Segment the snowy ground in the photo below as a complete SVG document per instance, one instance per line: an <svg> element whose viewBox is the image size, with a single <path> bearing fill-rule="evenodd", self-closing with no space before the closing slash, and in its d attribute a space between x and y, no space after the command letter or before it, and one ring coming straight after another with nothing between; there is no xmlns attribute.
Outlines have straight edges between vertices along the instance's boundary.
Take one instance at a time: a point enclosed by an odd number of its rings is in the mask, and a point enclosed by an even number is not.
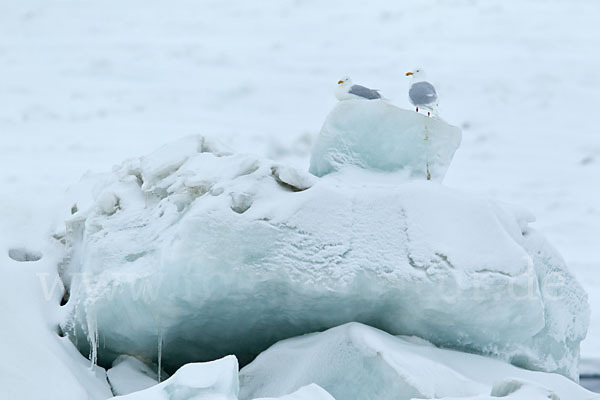
<svg viewBox="0 0 600 400"><path fill-rule="evenodd" d="M442 118L464 128L463 144L445 181L450 186L526 206L539 218L535 225L557 246L590 294L593 323L582 350L583 358L600 358L600 188L600 128L593 115L600 105L600 55L599 2L578 0L550 1L436 1L404 2L347 0L324 2L316 0L276 1L190 1L165 2L133 0L126 3L113 0L91 2L26 0L0 3L0 187L0 250L22 245L34 247L45 234L66 187L88 170L103 171L125 158L145 154L166 142L195 132L215 137L242 152L254 152L307 167L310 144L335 100L331 89L342 74L350 74L355 82L378 88L398 105L408 107L407 86L403 73L417 66L425 67L439 91ZM3 274L17 267L2 255L0 265ZM14 280L1 280L0 289L15 285ZM7 319L3 324L18 324L18 319Z"/></svg>

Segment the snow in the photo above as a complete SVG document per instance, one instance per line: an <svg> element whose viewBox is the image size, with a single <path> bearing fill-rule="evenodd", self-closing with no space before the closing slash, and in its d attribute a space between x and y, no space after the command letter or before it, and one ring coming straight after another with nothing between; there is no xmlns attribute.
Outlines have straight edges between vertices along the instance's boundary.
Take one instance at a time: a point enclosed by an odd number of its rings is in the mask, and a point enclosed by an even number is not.
<svg viewBox="0 0 600 400"><path fill-rule="evenodd" d="M305 173L299 173L297 169L293 168L288 165L276 165L272 167L272 173L274 177L278 182L288 186L293 190L298 191L305 190L313 186L316 181L312 176Z"/></svg>
<svg viewBox="0 0 600 400"><path fill-rule="evenodd" d="M180 368L172 377L161 383L150 388L123 396L117 396L116 399L129 400L237 400L239 388L237 359L232 355L218 360L205 363L191 363Z"/></svg>
<svg viewBox="0 0 600 400"><path fill-rule="evenodd" d="M39 295L56 280L55 266L47 264L49 253L43 249L47 230L67 188L87 170L104 171L126 157L146 153L168 141L196 132L210 133L233 147L306 167L309 147L327 113L335 103L330 86L346 71L366 86L379 88L398 105L407 107L407 81L398 76L414 65L425 65L441 96L441 117L464 130L463 143L444 182L451 187L524 205L539 217L535 226L556 246L589 294L592 313L590 332L582 344L585 373L597 373L600 357L600 281L597 240L600 227L600 192L595 184L600 173L597 121L589 113L600 106L597 90L600 56L591 50L600 46L600 32L597 27L600 3L574 0L506 2L502 0L445 2L433 0L412 4L375 0L366 5L361 1L203 2L105 1L97 2L27 0L0 3L0 129L3 133L0 149L0 263L3 310L0 349L3 358L0 385L14 398L83 398L67 395L95 385L74 382L66 365L85 372L89 365L63 340L66 350L56 344L55 325L61 318L38 324L34 320L38 314L43 321L59 312L60 295L49 300ZM26 249L29 254L43 252L42 262L16 263L6 255L10 249Z"/></svg>
<svg viewBox="0 0 600 400"><path fill-rule="evenodd" d="M338 103L327 117L313 148L310 164L310 172L318 176L322 176L350 165L366 169L391 172L402 171L411 178L418 177L424 179L442 180L461 141L461 130L435 118L429 118L413 111L401 109L382 100L347 100Z"/></svg>
<svg viewBox="0 0 600 400"><path fill-rule="evenodd" d="M302 387L296 391L290 394L279 397L276 399L285 400L335 400L329 393L319 386L313 383ZM275 400L275 398L261 398L256 400Z"/></svg>
<svg viewBox="0 0 600 400"><path fill-rule="evenodd" d="M520 397L524 399L532 399L537 397L540 398L554 400L560 400L559 396L555 393L545 388L517 379L509 379L495 383L490 394L493 397L508 397L509 395L516 394L516 397Z"/></svg>
<svg viewBox="0 0 600 400"><path fill-rule="evenodd" d="M282 341L272 346L240 371L240 399L244 400L259 396L278 396L313 382L325 389L336 399L376 398L381 400L423 398L490 399L501 397L529 400L540 399L589 399L598 397L562 376L525 370L487 357L438 348L426 342L412 338L396 337L371 327L356 323L351 323L319 333L315 333Z"/></svg>
<svg viewBox="0 0 600 400"><path fill-rule="evenodd" d="M106 373L112 392L116 395L124 395L143 390L155 385L158 383L158 378L157 371L149 368L146 364L132 356L122 355L113 362L112 368L108 369Z"/></svg>
<svg viewBox="0 0 600 400"><path fill-rule="evenodd" d="M76 198L67 204L76 204L78 211L67 219L64 239L69 252L62 273L69 285L71 318L64 327L84 354L97 355L100 365L108 365L123 352L151 360L172 370L187 362L212 359L234 353L245 364L275 341L352 321L362 321L397 334L417 335L437 344L498 357L528 368L561 373L576 380L580 341L585 337L589 314L586 295L567 269L560 257L538 232L528 227L529 214L427 181L400 182L404 173L379 173L351 167L318 179L290 167L283 176L274 162L255 156L225 152L199 135L166 145L147 156L126 161L109 173L96 176L96 186L84 179L84 187L92 186L96 200L83 209ZM157 342L163 351L159 358Z"/></svg>
<svg viewBox="0 0 600 400"><path fill-rule="evenodd" d="M58 326L64 316L60 306L63 288L57 273L56 266L60 260L60 250L56 245L48 244L44 247L34 251L28 248L5 247L3 243L9 243L15 239L9 238L10 232L2 231L0 236L3 240L0 245L0 303L4 305L2 313L2 327L0 331L0 367L1 397L8 399L47 399L78 400L82 399L99 400L106 399L112 395L102 368L96 366L90 369L90 362L83 357L66 337L62 337Z"/></svg>
<svg viewBox="0 0 600 400"><path fill-rule="evenodd" d="M495 400L501 397L506 399L521 400L560 400L560 397L554 392L544 387L518 379L509 379L511 378L495 383L492 389L490 395L480 395L472 397L463 397L459 398L453 397L444 397L439 400L456 400L460 399L465 400ZM570 394L568 398L572 398Z"/></svg>
<svg viewBox="0 0 600 400"><path fill-rule="evenodd" d="M204 363L192 363L184 365L171 377L165 381L142 390L137 391L124 396L118 396L114 399L132 400L238 400L239 386L237 359L233 356L228 356L218 360ZM315 384L310 384L300 388L293 393L287 394L277 398L281 400L336 400L322 388ZM133 377L128 373L124 374L120 371L120 379L128 378L119 383L129 385L128 390L140 382L138 377ZM125 363L129 370L144 368L131 358L125 358L120 364L113 368L117 368ZM275 399L255 399L259 400L277 400ZM131 378L134 381L126 381Z"/></svg>

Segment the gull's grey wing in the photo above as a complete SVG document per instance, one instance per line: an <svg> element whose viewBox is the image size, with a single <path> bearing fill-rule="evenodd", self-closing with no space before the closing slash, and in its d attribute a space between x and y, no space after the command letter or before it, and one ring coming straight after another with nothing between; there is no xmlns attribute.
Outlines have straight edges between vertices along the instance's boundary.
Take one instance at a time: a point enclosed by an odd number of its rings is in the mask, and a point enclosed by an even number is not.
<svg viewBox="0 0 600 400"><path fill-rule="evenodd" d="M417 82L412 85L409 90L409 97L412 103L416 106L420 105L424 105L435 104L437 101L437 94L433 85L428 82L422 81L424 82Z"/></svg>
<svg viewBox="0 0 600 400"><path fill-rule="evenodd" d="M370 89L366 87L359 85L354 85L350 88L349 93L351 94L368 99L380 99L381 97L380 93L376 90Z"/></svg>

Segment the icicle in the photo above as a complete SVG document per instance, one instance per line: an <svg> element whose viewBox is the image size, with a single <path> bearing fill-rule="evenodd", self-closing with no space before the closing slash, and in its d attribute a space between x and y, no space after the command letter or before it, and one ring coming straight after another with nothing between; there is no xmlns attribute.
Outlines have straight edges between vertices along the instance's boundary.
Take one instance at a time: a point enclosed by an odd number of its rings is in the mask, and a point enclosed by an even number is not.
<svg viewBox="0 0 600 400"><path fill-rule="evenodd" d="M158 379L159 384L161 381L162 359L162 355L163 339L163 332L161 327L159 327L158 332L158 373L157 371Z"/></svg>
<svg viewBox="0 0 600 400"><path fill-rule="evenodd" d="M88 309L86 315L88 342L90 346L89 360L90 358L91 364L90 369L94 369L97 364L98 346L98 331L97 320L95 314Z"/></svg>
<svg viewBox="0 0 600 400"><path fill-rule="evenodd" d="M426 165L426 177L428 181L431 180L431 175L429 167L429 161L427 158ZM429 131L427 123L425 123L425 141L428 142L429 138ZM428 151L428 149L425 150Z"/></svg>

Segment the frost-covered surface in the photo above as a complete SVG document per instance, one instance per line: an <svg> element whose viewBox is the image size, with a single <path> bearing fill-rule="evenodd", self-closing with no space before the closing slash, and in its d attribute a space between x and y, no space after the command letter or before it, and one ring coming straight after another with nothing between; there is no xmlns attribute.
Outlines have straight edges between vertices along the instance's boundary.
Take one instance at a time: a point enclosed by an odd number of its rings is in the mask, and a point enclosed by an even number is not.
<svg viewBox="0 0 600 400"><path fill-rule="evenodd" d="M70 288L71 321L65 327L82 350L105 365L124 352L159 362L171 369L186 362L213 359L233 352L244 364L277 340L358 320L397 334L417 335L440 345L488 354L531 368L558 372L576 379L579 341L585 336L589 314L586 296L549 244L527 224L531 217L524 211L467 195L431 182L398 183L398 175L350 169L311 181L312 187L304 189L310 175L297 171L277 176L278 167L270 161L253 156L228 153L198 135L165 146L148 156L124 162L111 173L94 177L93 199L88 206L74 200L78 210L67 220L66 243L70 250L62 275Z"/></svg>
<svg viewBox="0 0 600 400"><path fill-rule="evenodd" d="M383 100L346 100L338 103L327 117L315 142L310 161L310 172L318 176L322 176L347 166L354 166L366 169L393 172L402 171L411 178L442 180L461 141L461 130L436 118L430 118L412 111L401 109Z"/></svg>
<svg viewBox="0 0 600 400"><path fill-rule="evenodd" d="M165 381L148 389L132 393L125 396L117 396L116 398L122 400L238 400L237 396L239 391L238 370L238 364L236 358L232 356L228 356L219 360L205 363L194 363L183 366L171 377Z"/></svg>
<svg viewBox="0 0 600 400"><path fill-rule="evenodd" d="M126 355L122 355L115 360L111 368L105 371L113 394L118 395L124 395L143 390L155 385L158 383L158 375L156 369L152 369L141 361L134 357ZM163 379L167 377L163 374Z"/></svg>
<svg viewBox="0 0 600 400"><path fill-rule="evenodd" d="M469 400L501 398L527 400L586 400L600 397L582 388L575 383L562 376L525 370L490 358L438 348L418 338L410 337L396 337L376 329L356 323L351 323L320 333L316 333L279 342L260 355L240 372L240 399L245 400L260 396L276 397L313 382L325 389L337 400L366 399L393 400L443 398L452 398Z"/></svg>

